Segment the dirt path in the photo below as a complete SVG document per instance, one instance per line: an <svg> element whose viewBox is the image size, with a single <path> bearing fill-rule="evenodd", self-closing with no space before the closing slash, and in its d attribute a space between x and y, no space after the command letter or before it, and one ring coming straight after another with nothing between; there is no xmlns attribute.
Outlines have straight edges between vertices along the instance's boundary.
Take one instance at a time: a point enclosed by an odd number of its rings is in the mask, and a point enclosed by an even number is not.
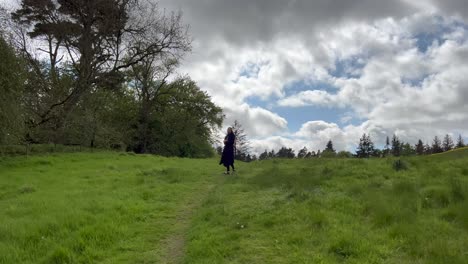
<svg viewBox="0 0 468 264"><path fill-rule="evenodd" d="M191 196L179 212L176 218L175 226L170 235L166 238L162 244L165 246L164 255L162 258L162 263L175 264L182 263L185 254L186 246L187 233L191 225L192 218L197 208L201 207L206 198L211 193L213 189L224 181L221 175L220 178L213 183L199 190L195 191L196 195Z"/></svg>

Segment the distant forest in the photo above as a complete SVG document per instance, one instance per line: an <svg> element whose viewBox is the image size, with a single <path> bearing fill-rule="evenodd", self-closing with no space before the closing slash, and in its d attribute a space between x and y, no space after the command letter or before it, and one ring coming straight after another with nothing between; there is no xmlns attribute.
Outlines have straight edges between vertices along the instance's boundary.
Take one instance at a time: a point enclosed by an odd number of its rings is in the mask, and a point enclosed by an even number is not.
<svg viewBox="0 0 468 264"><path fill-rule="evenodd" d="M442 140L437 136L434 137L431 145L427 144L424 144L422 140L418 140L417 144L413 145L409 143L401 141L396 135L393 135L392 139L386 138L386 143L383 149L375 147L370 135L363 134L363 136L359 139L359 143L355 154L348 151L337 151L334 149L332 140L329 140L324 150L310 151L305 147L300 150L296 155L294 150L291 148L283 147L276 152L274 150L268 151L266 150L257 157L257 155L241 157L248 161L261 160L273 158L318 158L322 157L329 158L350 158L354 157L361 158L372 158L370 157L380 158L392 156L394 157L435 154L444 152L459 148L467 147L466 146L461 135L459 135L455 143L450 135L447 134Z"/></svg>

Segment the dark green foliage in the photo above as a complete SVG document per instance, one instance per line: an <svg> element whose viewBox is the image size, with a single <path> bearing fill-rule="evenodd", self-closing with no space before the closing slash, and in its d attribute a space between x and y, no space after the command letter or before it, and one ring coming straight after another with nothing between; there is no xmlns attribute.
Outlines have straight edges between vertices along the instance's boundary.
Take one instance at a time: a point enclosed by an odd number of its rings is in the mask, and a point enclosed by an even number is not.
<svg viewBox="0 0 468 264"><path fill-rule="evenodd" d="M14 143L18 143L22 141L22 134L24 130L24 114L22 113L23 109L21 105L21 98L24 88L23 82L26 74L21 60L17 56L13 48L3 39L2 32L0 32L0 113L0 144Z"/></svg>
<svg viewBox="0 0 468 264"><path fill-rule="evenodd" d="M333 152L331 153L336 153L335 149L334 149L332 140L329 140L326 145L326 147L324 151Z"/></svg>
<svg viewBox="0 0 468 264"><path fill-rule="evenodd" d="M443 152L443 150L440 139L439 140L438 136L435 136L433 140L433 141L431 149L433 154L439 153Z"/></svg>
<svg viewBox="0 0 468 264"><path fill-rule="evenodd" d="M79 145L94 148L104 148L116 150L132 150L138 153L152 153L190 157L205 157L213 155L211 147L211 131L221 124L223 117L220 108L213 104L210 97L199 89L188 76L169 81L184 54L190 50L190 41L187 30L181 21L181 13L165 14L153 1L81 0L76 1L60 0L56 1L44 0L36 1L22 0L18 9L12 13L10 27L22 27L26 33L16 41L17 51L4 47L6 43L0 39L1 70L0 87L5 90L11 86L2 84L3 76L15 87L15 91L1 91L0 96L0 144L15 144L22 143ZM15 56L24 58L25 77L20 77L22 72ZM29 43L37 44L42 49L31 48ZM38 50L39 56L32 55L29 50ZM2 96L12 104L4 104ZM12 119L18 124L13 127ZM8 119L3 117L4 112Z"/></svg>
<svg viewBox="0 0 468 264"><path fill-rule="evenodd" d="M417 155L423 155L425 151L424 145L422 141L422 140L419 139L417 145L416 143L415 150Z"/></svg>
<svg viewBox="0 0 468 264"><path fill-rule="evenodd" d="M281 158L289 158L291 159L295 157L295 155L294 150L293 150L290 148L282 147L281 150L280 148L276 154L276 157Z"/></svg>
<svg viewBox="0 0 468 264"><path fill-rule="evenodd" d="M370 137L370 135L367 135L364 133L360 140L359 144L358 145L357 151L356 153L358 158L368 158L374 154L374 145Z"/></svg>
<svg viewBox="0 0 468 264"><path fill-rule="evenodd" d="M443 151L448 151L453 149L454 148L454 144L452 139L450 135L446 134L443 140L442 147Z"/></svg>
<svg viewBox="0 0 468 264"><path fill-rule="evenodd" d="M416 151L411 144L407 143L402 143L401 146L401 155L404 156L411 156L416 154Z"/></svg>

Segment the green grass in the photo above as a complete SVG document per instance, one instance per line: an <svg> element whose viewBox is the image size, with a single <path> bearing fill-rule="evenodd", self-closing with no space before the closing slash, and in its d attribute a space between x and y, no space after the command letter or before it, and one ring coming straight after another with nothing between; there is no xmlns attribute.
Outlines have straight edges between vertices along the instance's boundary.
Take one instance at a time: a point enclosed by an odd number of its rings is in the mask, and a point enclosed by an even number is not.
<svg viewBox="0 0 468 264"><path fill-rule="evenodd" d="M163 241L177 226L177 217L184 208L185 204L198 193L203 193L212 186L216 179L211 173L217 169L215 160L194 160L108 153L100 153L88 154L79 153L25 158L10 158L0 163L0 263L157 263L165 254Z"/></svg>
<svg viewBox="0 0 468 264"><path fill-rule="evenodd" d="M67 154L48 156L7 158L0 162L0 263L164 263L172 261L183 263L468 263L468 149L433 156L405 158L397 165L395 159L341 159L271 160L238 165L238 175L223 176L216 159L200 160L128 155L115 153Z"/></svg>

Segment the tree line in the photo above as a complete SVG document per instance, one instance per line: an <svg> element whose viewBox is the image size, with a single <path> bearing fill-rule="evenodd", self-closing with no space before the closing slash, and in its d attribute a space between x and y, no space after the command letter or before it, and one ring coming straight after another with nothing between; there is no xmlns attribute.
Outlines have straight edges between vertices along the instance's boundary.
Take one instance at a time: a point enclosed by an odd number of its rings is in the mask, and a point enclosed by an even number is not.
<svg viewBox="0 0 468 264"><path fill-rule="evenodd" d="M258 160L262 160L274 158L321 158L319 157L331 158L335 157L342 158L350 158L354 157L359 158L367 158L374 157L381 158L391 156L397 157L402 156L425 155L441 153L455 149L466 147L462 136L460 134L455 143L450 135L445 135L442 140L437 136L434 137L431 145L422 143L424 142L420 138L415 145L412 145L399 139L396 135L393 135L391 140L387 135L385 147L384 145L383 149L376 148L369 134L363 134L359 141L355 154L348 151L340 151L338 152L334 149L332 140L329 140L323 150L311 151L304 147L298 151L297 156L292 148L283 147L278 150L265 151L259 155ZM249 161L257 160L257 158L254 154Z"/></svg>
<svg viewBox="0 0 468 264"><path fill-rule="evenodd" d="M190 77L177 75L176 70L184 56L191 50L191 40L187 25L183 24L181 12L166 13L152 0L40 0L34 1L22 0L18 9L12 12L0 7L0 129L0 145L29 144L79 144L83 146L121 149L138 153L150 153L188 157L204 157L212 155L213 132L221 126L224 117L221 108L213 103L209 95L201 90Z"/></svg>

